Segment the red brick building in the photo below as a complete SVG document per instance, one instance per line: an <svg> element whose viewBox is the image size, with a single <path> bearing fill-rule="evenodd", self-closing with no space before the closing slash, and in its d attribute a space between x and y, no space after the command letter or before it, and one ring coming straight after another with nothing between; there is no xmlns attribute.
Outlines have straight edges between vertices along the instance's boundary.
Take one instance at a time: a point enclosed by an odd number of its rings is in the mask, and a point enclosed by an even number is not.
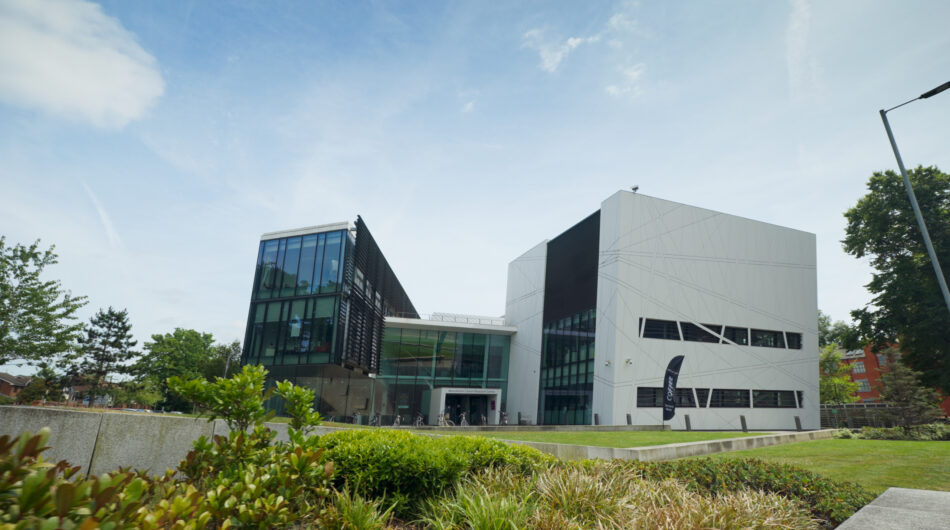
<svg viewBox="0 0 950 530"><path fill-rule="evenodd" d="M19 392L29 384L31 378L27 376L15 376L4 372L0 372L0 394L12 397L16 396Z"/></svg>
<svg viewBox="0 0 950 530"><path fill-rule="evenodd" d="M861 350L852 350L842 354L842 361L851 366L851 380L858 384L857 392L861 402L875 402L880 401L880 382L882 373L886 372L887 360L883 353L872 354L869 346ZM950 397L944 397L941 402L941 407L946 415L950 416Z"/></svg>

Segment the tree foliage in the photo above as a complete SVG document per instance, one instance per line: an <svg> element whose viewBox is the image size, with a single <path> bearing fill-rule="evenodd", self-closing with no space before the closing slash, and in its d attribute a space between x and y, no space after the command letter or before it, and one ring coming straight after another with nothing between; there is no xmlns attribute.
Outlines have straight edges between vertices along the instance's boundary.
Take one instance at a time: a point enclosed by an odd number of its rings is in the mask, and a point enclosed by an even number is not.
<svg viewBox="0 0 950 530"><path fill-rule="evenodd" d="M861 334L878 353L892 344L900 344L905 362L920 373L924 384L950 391L950 316L937 284L937 280L899 174L892 171L874 173L868 183L868 193L844 214L847 220L846 237L842 242L845 250L858 258L869 258L874 270L871 282L866 286L872 295L871 305L852 312ZM933 167L919 167L907 173L913 186L934 247L946 275L950 262L950 176Z"/></svg>
<svg viewBox="0 0 950 530"><path fill-rule="evenodd" d="M203 373L205 379L212 380L217 377L231 377L241 371L241 356L242 350L241 343L236 340L229 344L217 344L212 347L211 355L204 366Z"/></svg>
<svg viewBox="0 0 950 530"><path fill-rule="evenodd" d="M261 423L270 414L263 405L273 390L264 391L267 371L264 367L247 365L241 372L228 379L218 378L212 382L199 378L188 380L175 376L169 378L167 383L172 392L195 404L199 409L208 413L211 419L222 418L227 422L231 431L244 432L249 426Z"/></svg>
<svg viewBox="0 0 950 530"><path fill-rule="evenodd" d="M20 391L15 397L16 403L29 404L39 401L53 401L58 402L63 400L63 389L66 383L65 378L56 374L53 370L44 365L31 379L29 384Z"/></svg>
<svg viewBox="0 0 950 530"><path fill-rule="evenodd" d="M833 321L830 315L819 310L818 323L818 330L819 346L823 348L828 345L832 344L848 348L852 347L850 343L853 335L853 330L848 324L842 321Z"/></svg>
<svg viewBox="0 0 950 530"><path fill-rule="evenodd" d="M86 298L64 291L59 281L41 279L45 267L58 263L52 246L45 250L40 249L39 240L28 246L19 244L9 247L4 237L0 236L0 363L21 362L32 365L52 364L58 357L71 350L80 335L83 326L81 322L74 322L76 311L86 303Z"/></svg>
<svg viewBox="0 0 950 530"><path fill-rule="evenodd" d="M850 379L850 366L842 362L840 353L832 343L822 349L819 360L820 371L819 378L820 402L837 404L855 402L860 398L856 395L857 384Z"/></svg>
<svg viewBox="0 0 950 530"><path fill-rule="evenodd" d="M941 411L938 407L939 397L934 389L922 386L920 382L921 374L909 368L893 355L888 355L888 367L886 373L881 376L881 392L882 400L891 405L885 412L897 425L905 429L911 426L928 423L937 419L942 415Z"/></svg>
<svg viewBox="0 0 950 530"><path fill-rule="evenodd" d="M149 379L155 382L163 397L160 405L166 409L181 410L190 410L190 402L168 391L167 379L171 377L178 377L186 381L202 377L206 366L214 353L213 344L214 340L211 334L188 329L176 328L173 333L151 335L152 341L144 343L144 353L133 369L139 380Z"/></svg>
<svg viewBox="0 0 950 530"><path fill-rule="evenodd" d="M81 359L75 369L81 380L89 385L90 407L94 404L96 397L101 395L101 388L109 375L117 373L126 373L130 368L130 363L140 354L132 349L137 343L133 338L127 310L116 310L110 306L107 310L100 309L90 320L90 324L85 330L85 334L80 343Z"/></svg>

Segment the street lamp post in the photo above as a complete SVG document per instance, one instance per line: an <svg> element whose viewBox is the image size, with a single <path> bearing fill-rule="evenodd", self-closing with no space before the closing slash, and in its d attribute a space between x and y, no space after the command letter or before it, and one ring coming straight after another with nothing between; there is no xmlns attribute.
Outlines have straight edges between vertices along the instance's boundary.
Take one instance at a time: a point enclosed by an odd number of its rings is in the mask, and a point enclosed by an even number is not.
<svg viewBox="0 0 950 530"><path fill-rule="evenodd" d="M950 81L913 99L886 110L879 110L901 173L903 178L903 182L906 190L918 224L944 299L949 312L950 310L950 292L934 249L917 201L892 132L886 113L920 99L925 99L944 91L950 89Z"/></svg>

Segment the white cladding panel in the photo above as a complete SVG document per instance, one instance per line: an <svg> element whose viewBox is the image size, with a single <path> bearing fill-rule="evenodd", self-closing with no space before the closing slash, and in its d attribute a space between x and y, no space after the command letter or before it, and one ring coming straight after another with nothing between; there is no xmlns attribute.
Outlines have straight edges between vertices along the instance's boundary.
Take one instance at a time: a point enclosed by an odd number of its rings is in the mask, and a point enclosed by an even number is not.
<svg viewBox="0 0 950 530"><path fill-rule="evenodd" d="M630 413L634 424L661 424L661 408L636 408L636 386L660 387L668 363L676 354L685 356L678 383L679 388L787 390L804 391L804 408L679 408L671 423L674 429L685 428L684 415L689 413L693 429L739 429L739 416L744 414L750 429L795 429L794 416L801 416L804 429L818 429L818 364L815 235L808 233L628 192L619 192L602 203L599 248L595 371L593 406L602 424L623 424ZM801 333L803 338L800 350L638 338L640 317L706 324L717 324ZM520 328L515 340L526 341L536 336L540 348L540 320L536 331L531 330L532 337L525 337ZM509 278L509 305L513 279Z"/></svg>
<svg viewBox="0 0 950 530"><path fill-rule="evenodd" d="M510 263L508 269L505 320L505 324L519 329L511 340L508 382L507 413L512 424L516 423L520 411L523 422L536 423L538 403L540 358L542 342L542 326L547 242L544 241Z"/></svg>

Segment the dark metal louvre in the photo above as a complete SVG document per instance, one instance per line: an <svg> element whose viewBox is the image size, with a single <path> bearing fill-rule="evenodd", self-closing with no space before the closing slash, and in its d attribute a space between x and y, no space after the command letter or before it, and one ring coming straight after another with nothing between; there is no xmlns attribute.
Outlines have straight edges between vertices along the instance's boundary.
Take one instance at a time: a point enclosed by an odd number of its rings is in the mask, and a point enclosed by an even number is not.
<svg viewBox="0 0 950 530"><path fill-rule="evenodd" d="M342 363L356 366L369 372L378 372L385 316L389 314L419 318L418 314L379 248L362 218L357 216L355 243L352 248L348 245L344 268L344 294L345 304L341 303L341 322L345 322L346 334ZM365 289L359 287L355 282L357 271L361 272L365 282L372 284L372 292L368 295ZM377 293L381 296L379 305L373 295Z"/></svg>

